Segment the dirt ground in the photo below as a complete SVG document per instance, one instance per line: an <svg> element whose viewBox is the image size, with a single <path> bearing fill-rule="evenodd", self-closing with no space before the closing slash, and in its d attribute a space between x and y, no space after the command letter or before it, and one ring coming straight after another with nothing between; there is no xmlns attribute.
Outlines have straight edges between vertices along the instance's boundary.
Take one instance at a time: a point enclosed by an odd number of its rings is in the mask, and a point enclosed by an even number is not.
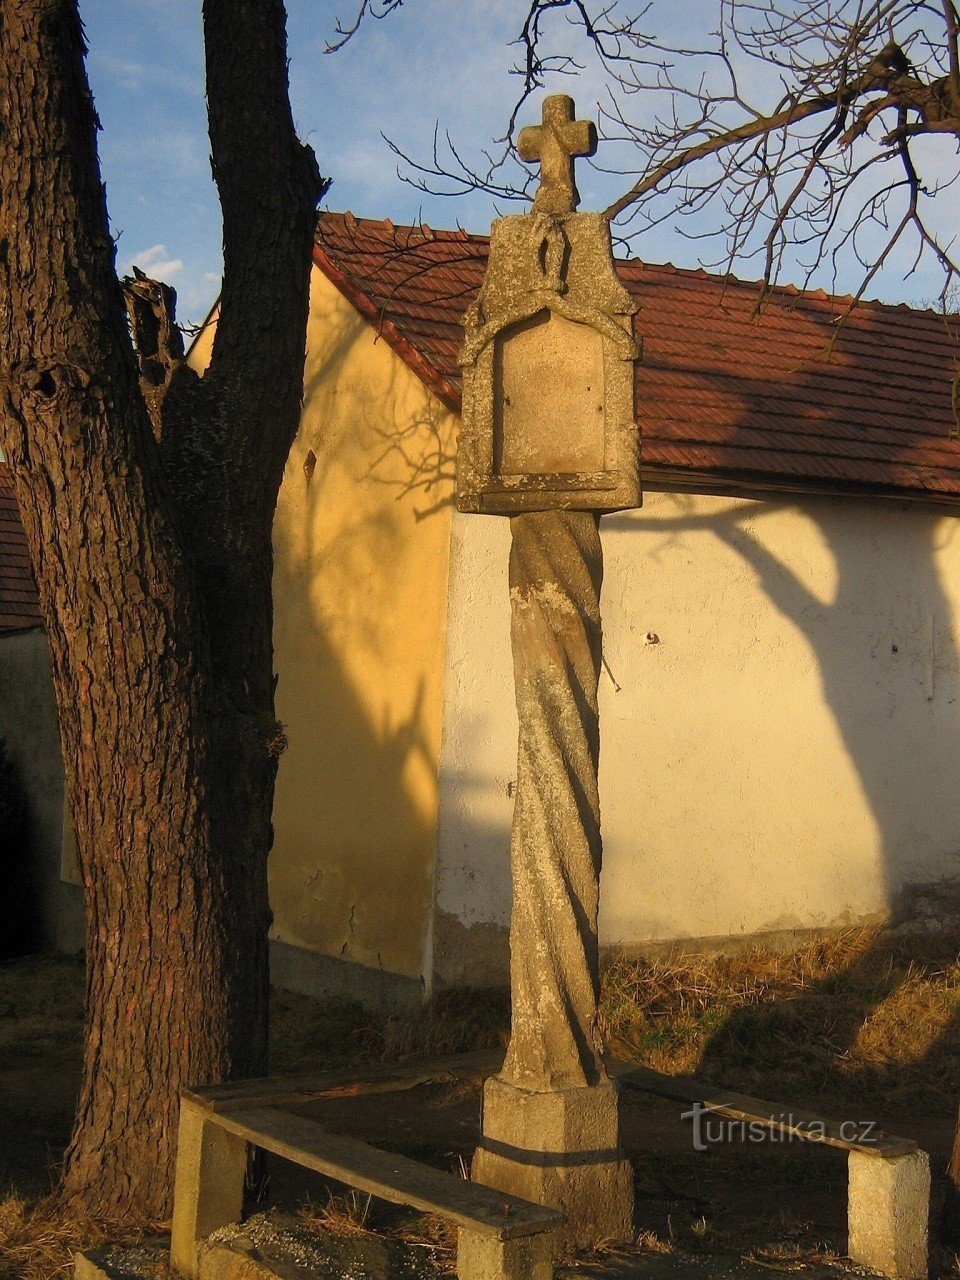
<svg viewBox="0 0 960 1280"><path fill-rule="evenodd" d="M49 1191L52 1176L69 1137L81 1066L83 975L83 961L57 958L33 958L0 964L0 1192L14 1191L27 1198Z"/></svg>
<svg viewBox="0 0 960 1280"><path fill-rule="evenodd" d="M790 1256L841 1257L846 1251L846 1160L842 1151L801 1141L725 1142L700 1153L693 1148L690 1122L680 1117L684 1106L627 1089L622 1096L623 1141L635 1171L635 1227L647 1240L699 1252L719 1251L771 1260ZM479 1137L481 1074L472 1073L456 1083L420 1086L401 1093L315 1102L296 1109L330 1127L360 1136L372 1143L455 1172L468 1164ZM917 1127L906 1115L878 1117L887 1132L916 1138L938 1169L946 1165L953 1125L942 1123ZM291 1209L304 1194L322 1202L323 1183L288 1165L273 1168L271 1197L276 1205Z"/></svg>
<svg viewBox="0 0 960 1280"><path fill-rule="evenodd" d="M695 1152L690 1123L681 1118L682 1106L630 1090L623 1097L624 1144L635 1168L636 1226L641 1247L664 1275L684 1272L693 1257L704 1261L698 1274L709 1274L720 1260L758 1270L794 1270L831 1264L845 1253L846 1168L843 1152L796 1141L728 1142ZM11 962L0 967L0 1191L31 1199L47 1191L69 1134L80 1063L83 971L79 961L46 958ZM458 1079L387 1094L322 1100L303 1108L325 1124L449 1170L466 1168L478 1139L482 1072L473 1069ZM329 1070L334 1064L383 1058L384 1046L403 1038L403 1028L377 1025L344 1008L322 1010L300 997L277 994L274 1020L275 1058L279 1071ZM877 1120L886 1132L914 1138L930 1154L934 1177L932 1221L936 1221L953 1130L952 1099L924 1105L916 1091L874 1096L880 1107L863 1113L834 1097L832 1110L824 1104L820 1080L796 1078L793 1095L768 1094L784 1106L818 1110L834 1119ZM339 1189L277 1160L271 1166L270 1201L279 1208L298 1211L308 1201L322 1211ZM396 1211L358 1203L355 1197L346 1208L367 1227L396 1226ZM635 1266L636 1256L606 1258L604 1270L613 1275ZM933 1273L957 1275L956 1258L936 1253Z"/></svg>

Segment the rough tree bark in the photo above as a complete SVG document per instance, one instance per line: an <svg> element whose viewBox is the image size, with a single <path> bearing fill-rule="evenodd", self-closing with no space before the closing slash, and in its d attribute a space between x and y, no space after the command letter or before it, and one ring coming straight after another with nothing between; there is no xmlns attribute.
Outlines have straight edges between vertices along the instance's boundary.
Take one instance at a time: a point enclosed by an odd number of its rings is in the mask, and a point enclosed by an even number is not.
<svg viewBox="0 0 960 1280"><path fill-rule="evenodd" d="M87 908L87 1027L82 1087L59 1193L100 1215L163 1218L169 1211L179 1086L264 1072L266 1064L268 898L266 872L274 778L283 735L273 712L271 523L284 462L299 421L312 237L321 183L312 152L296 139L288 102L283 0L204 0L204 25L212 163L224 213L224 280L220 320L209 371L201 382L181 366L149 407L139 387L96 155L96 116L85 77L83 37L75 0L0 0L0 443L12 467L49 638L68 789Z"/></svg>

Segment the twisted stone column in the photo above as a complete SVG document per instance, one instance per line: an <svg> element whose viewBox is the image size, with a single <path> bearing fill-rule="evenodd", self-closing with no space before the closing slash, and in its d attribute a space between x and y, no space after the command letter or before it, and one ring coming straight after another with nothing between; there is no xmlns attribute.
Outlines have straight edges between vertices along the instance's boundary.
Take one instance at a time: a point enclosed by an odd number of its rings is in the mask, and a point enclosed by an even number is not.
<svg viewBox="0 0 960 1280"><path fill-rule="evenodd" d="M501 1078L525 1089L544 1090L593 1085L605 1075L597 1049L598 954L597 927L601 849L598 784L599 736L598 691L601 657L600 593L603 573L598 516L590 511L548 511L511 517L510 583L513 651L519 730L517 784L511 849L513 890L511 933L512 1036Z"/></svg>
<svg viewBox="0 0 960 1280"><path fill-rule="evenodd" d="M511 931L512 1035L501 1075L487 1081L484 1092L483 1138L472 1167L474 1179L522 1197L561 1208L566 1216L564 1243L577 1248L630 1238L632 1226L632 1173L619 1148L617 1095L600 1058L596 1026L599 979L597 926L601 848L597 770L599 755L598 685L601 659L600 595L602 564L598 516L592 512L557 510L513 516L510 573L513 649L519 725L518 776L511 849L513 892Z"/></svg>

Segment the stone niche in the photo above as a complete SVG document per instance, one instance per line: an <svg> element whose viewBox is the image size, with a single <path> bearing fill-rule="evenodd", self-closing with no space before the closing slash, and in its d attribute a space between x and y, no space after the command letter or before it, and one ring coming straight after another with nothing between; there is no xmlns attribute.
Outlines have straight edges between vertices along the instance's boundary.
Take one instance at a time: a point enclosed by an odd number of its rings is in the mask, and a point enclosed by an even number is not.
<svg viewBox="0 0 960 1280"><path fill-rule="evenodd" d="M534 474L597 474L605 471L605 380L602 337L596 330L544 309L529 319L501 332L494 341L493 473L500 477Z"/></svg>
<svg viewBox="0 0 960 1280"><path fill-rule="evenodd" d="M505 514L559 508L608 511L641 505L634 399L634 361L639 357L631 320L636 307L614 272L608 224L599 214L546 215L537 212L494 222L487 272L480 295L465 317L465 340L460 361L464 371L463 409L457 468L457 503L459 510Z"/></svg>

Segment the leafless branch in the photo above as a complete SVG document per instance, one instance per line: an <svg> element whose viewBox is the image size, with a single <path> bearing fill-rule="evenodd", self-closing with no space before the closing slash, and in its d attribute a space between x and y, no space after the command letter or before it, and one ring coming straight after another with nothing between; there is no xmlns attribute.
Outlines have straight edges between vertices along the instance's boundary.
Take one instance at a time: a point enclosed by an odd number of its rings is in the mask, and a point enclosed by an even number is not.
<svg viewBox="0 0 960 1280"><path fill-rule="evenodd" d="M605 86L598 110L603 148L597 170L621 177L624 188L606 210L619 242L633 248L651 228L670 222L679 234L723 246L714 263L729 273L737 263L757 261L766 288L776 282L788 260L810 280L815 272L857 267L863 291L883 264L900 263L910 273L924 258L938 265L947 288L957 271L952 238L937 230L936 199L960 174L960 159L930 158L928 140L960 137L960 0L706 0L696 8L683 6L682 35L675 0L523 0L518 13L515 73L520 83L500 137L476 158L438 127L428 159L413 159L392 143L401 177L426 193L456 196L481 189L503 203L528 200L536 175L517 157L513 141L534 93L587 67ZM401 0L364 0L346 39L367 15L386 16Z"/></svg>
<svg viewBox="0 0 960 1280"><path fill-rule="evenodd" d="M381 20L401 7L404 0L360 0L356 14L352 22L344 25L337 19L335 25L336 38L325 44L324 53L334 53L343 48L357 33L366 19Z"/></svg>

